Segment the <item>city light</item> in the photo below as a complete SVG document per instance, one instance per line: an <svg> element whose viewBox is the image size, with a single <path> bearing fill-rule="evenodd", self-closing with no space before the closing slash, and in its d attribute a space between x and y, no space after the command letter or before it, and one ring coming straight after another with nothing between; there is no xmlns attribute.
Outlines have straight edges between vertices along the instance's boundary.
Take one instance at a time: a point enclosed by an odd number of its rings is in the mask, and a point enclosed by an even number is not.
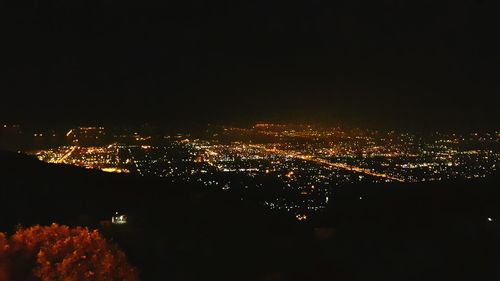
<svg viewBox="0 0 500 281"><path fill-rule="evenodd" d="M44 162L73 165L113 173L126 173L164 178L173 182L195 182L205 187L231 191L239 188L265 190L266 182L272 181L272 185L281 189L282 193L261 203L272 210L293 213L312 213L323 209L332 202L331 198L337 188L351 184L364 183L410 183L440 181L445 180L483 178L495 172L499 158L499 152L492 150L490 144L498 141L498 134L441 134L425 135L367 130L343 130L339 128L318 128L308 125L289 126L274 124L258 124L250 128L226 127L221 131L204 138L195 138L182 134L159 136L160 142L152 143L153 137L137 132L113 136L102 127L81 127L70 130L67 135L72 146L63 146L31 152ZM238 177L238 183L232 183L229 177Z"/></svg>

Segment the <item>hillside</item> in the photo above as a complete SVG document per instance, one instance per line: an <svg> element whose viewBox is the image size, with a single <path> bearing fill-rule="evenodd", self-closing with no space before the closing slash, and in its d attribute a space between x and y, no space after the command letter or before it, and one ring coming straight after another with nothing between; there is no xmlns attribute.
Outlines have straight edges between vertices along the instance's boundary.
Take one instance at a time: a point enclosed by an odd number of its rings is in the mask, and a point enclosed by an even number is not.
<svg viewBox="0 0 500 281"><path fill-rule="evenodd" d="M305 223L299 223L286 216L268 213L254 202L240 201L237 193L204 190L195 185L172 185L160 179L111 174L72 167L46 164L20 154L0 152L1 195L4 200L0 206L2 217L0 225L2 231L12 231L15 225L49 224L53 222L97 228L124 248L132 263L141 269L143 280L402 280L498 280L496 266L500 261L500 233L499 176L472 181L417 184L395 184L364 186L348 186L336 191L330 207ZM130 223L122 226L100 226L99 221L109 219L114 211L126 212L130 218Z"/></svg>

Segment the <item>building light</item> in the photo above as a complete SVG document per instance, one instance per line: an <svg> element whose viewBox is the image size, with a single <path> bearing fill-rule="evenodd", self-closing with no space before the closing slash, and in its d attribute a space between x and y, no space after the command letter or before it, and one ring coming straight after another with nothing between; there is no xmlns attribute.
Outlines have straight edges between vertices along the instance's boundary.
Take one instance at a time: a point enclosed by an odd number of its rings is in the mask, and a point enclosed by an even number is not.
<svg viewBox="0 0 500 281"><path fill-rule="evenodd" d="M112 216L112 223L115 224L126 224L127 222L127 216L122 214L120 214L117 212L116 211L114 216Z"/></svg>

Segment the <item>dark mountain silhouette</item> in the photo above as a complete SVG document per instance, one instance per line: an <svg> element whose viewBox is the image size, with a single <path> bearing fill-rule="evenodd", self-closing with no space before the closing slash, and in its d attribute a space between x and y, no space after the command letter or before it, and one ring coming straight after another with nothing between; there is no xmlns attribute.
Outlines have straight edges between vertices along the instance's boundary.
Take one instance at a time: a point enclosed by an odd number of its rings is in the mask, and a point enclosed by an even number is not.
<svg viewBox="0 0 500 281"><path fill-rule="evenodd" d="M112 174L61 165L45 164L31 157L16 153L0 152L1 231L12 232L16 224L28 225L57 223L98 228L109 238L117 242L141 271L142 280L427 280L498 280L497 266L500 261L500 233L499 176L476 180L414 184L394 184L347 186L336 190L328 209L304 223L297 223L291 216L269 212L251 200L241 201L238 191L228 192L203 189L195 184L171 184L161 179ZM110 218L114 210L129 214L129 224L102 226L99 222Z"/></svg>

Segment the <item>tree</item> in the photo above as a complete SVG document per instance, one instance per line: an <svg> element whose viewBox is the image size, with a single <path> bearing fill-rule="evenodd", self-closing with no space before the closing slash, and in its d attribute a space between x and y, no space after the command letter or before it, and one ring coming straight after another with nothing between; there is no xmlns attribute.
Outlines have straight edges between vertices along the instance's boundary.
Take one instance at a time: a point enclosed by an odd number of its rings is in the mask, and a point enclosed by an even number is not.
<svg viewBox="0 0 500 281"><path fill-rule="evenodd" d="M5 234L1 233L0 234L0 281L6 281L10 279L9 274L8 274L10 266L8 262L9 262L9 260L7 254L9 250L9 244L5 236Z"/></svg>
<svg viewBox="0 0 500 281"><path fill-rule="evenodd" d="M125 254L114 245L105 240L97 230L91 231L86 228L79 227L73 228L54 224L48 227L36 226L28 228L20 228L8 240L4 234L0 232L0 281L23 281L27 280L42 281L139 281L136 269L130 266L127 262Z"/></svg>

